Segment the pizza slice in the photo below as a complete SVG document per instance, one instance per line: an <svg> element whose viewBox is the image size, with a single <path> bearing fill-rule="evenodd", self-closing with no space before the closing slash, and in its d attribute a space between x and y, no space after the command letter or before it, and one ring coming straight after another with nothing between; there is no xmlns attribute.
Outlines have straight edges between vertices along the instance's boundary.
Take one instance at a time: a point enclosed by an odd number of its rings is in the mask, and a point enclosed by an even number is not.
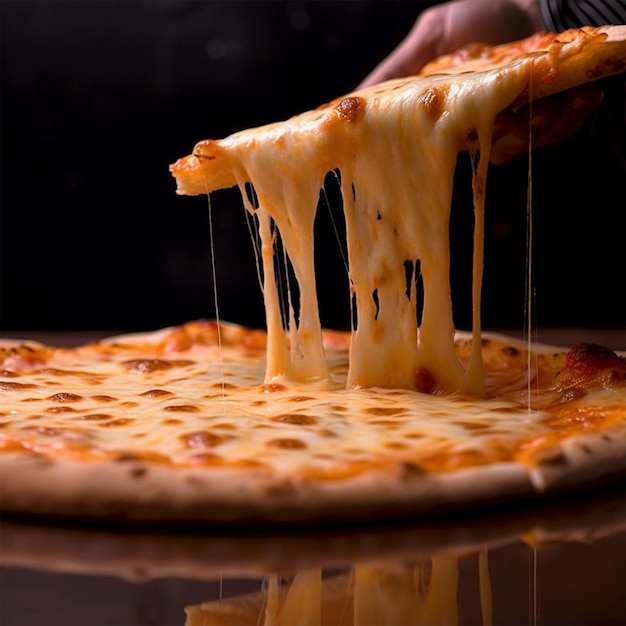
<svg viewBox="0 0 626 626"><path fill-rule="evenodd" d="M568 31L561 34L540 34L520 42L493 47L475 45L429 64L419 76L392 80L356 92L285 121L239 132L220 140L200 141L191 155L177 161L171 168L181 194L204 194L223 187L239 185L247 209L258 223L268 332L267 379L329 381L330 376L324 352L316 297L313 228L319 192L327 172L339 171L347 233L348 264L354 323L347 387L399 387L437 391L464 390L476 395L485 393L480 348L480 310L484 197L495 121L502 111L626 69L626 26ZM475 224L472 283L474 351L469 367L463 368L454 353L454 329L449 279L450 256L448 234L453 175L458 153L469 150L475 154L473 183ZM282 303L276 287L274 245L280 237L298 284L298 297ZM420 274L423 281L423 305L419 311L408 277Z"/></svg>

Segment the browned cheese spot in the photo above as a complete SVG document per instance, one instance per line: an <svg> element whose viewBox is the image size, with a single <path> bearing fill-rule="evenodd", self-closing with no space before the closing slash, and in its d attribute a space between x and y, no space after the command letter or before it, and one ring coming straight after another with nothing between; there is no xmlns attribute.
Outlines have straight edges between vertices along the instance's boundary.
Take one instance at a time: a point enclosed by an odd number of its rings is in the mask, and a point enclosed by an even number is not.
<svg viewBox="0 0 626 626"><path fill-rule="evenodd" d="M236 428L235 424L230 423L226 423L220 422L221 423L214 424L213 427L214 428L229 430L235 430Z"/></svg>
<svg viewBox="0 0 626 626"><path fill-rule="evenodd" d="M520 353L519 349L513 346L504 346L501 350L503 354L507 356L511 356L515 357L519 355Z"/></svg>
<svg viewBox="0 0 626 626"><path fill-rule="evenodd" d="M337 435L335 432L330 429L326 428L322 428L324 429L320 429L316 432L323 437L336 437Z"/></svg>
<svg viewBox="0 0 626 626"><path fill-rule="evenodd" d="M133 418L119 418L106 422L104 422L100 425L103 427L111 427L126 426L131 424L137 421Z"/></svg>
<svg viewBox="0 0 626 626"><path fill-rule="evenodd" d="M277 392L286 391L287 388L283 385L278 383L269 383L271 384L266 384L261 387L261 389L265 392Z"/></svg>
<svg viewBox="0 0 626 626"><path fill-rule="evenodd" d="M170 418L166 419L160 421L163 425L174 426L179 425L184 423L184 421L176 418Z"/></svg>
<svg viewBox="0 0 626 626"><path fill-rule="evenodd" d="M198 431L179 436L181 440L187 448L210 448L218 446L225 441L225 437L216 434L209 431Z"/></svg>
<svg viewBox="0 0 626 626"><path fill-rule="evenodd" d="M84 415L74 418L75 419L91 421L101 421L111 419L114 417L110 414L102 413L94 413L90 414Z"/></svg>
<svg viewBox="0 0 626 626"><path fill-rule="evenodd" d="M45 399L56 402L63 403L68 403L77 402L82 400L82 396L75 394L67 392L60 392L49 396Z"/></svg>
<svg viewBox="0 0 626 626"><path fill-rule="evenodd" d="M166 390L158 389L152 389L139 395L139 396L150 398L159 398L174 395L172 392Z"/></svg>
<svg viewBox="0 0 626 626"><path fill-rule="evenodd" d="M267 442L267 447L286 449L303 449L307 447L305 443L299 439L291 438L276 438L278 439L273 439Z"/></svg>
<svg viewBox="0 0 626 626"><path fill-rule="evenodd" d="M158 359L133 359L122 363L122 366L130 372L138 374L148 374L157 371L167 370L173 367L172 363L169 361Z"/></svg>
<svg viewBox="0 0 626 626"><path fill-rule="evenodd" d="M358 118L361 110L362 103L362 99L358 97L348 97L341 100L335 107L335 111L340 119L349 123L355 122Z"/></svg>
<svg viewBox="0 0 626 626"><path fill-rule="evenodd" d="M171 412L182 412L189 413L196 412L200 411L200 408L194 405L186 404L179 405L172 405L164 407L163 410Z"/></svg>
<svg viewBox="0 0 626 626"><path fill-rule="evenodd" d="M223 458L219 455L213 453L205 452L194 454L188 458L188 462L200 464L205 465L214 465L223 463ZM194 477L190 477L190 481Z"/></svg>
<svg viewBox="0 0 626 626"><path fill-rule="evenodd" d="M407 409L403 407L382 407L372 407L365 409L365 413L377 416L387 416L402 415L407 413Z"/></svg>
<svg viewBox="0 0 626 626"><path fill-rule="evenodd" d="M45 409L46 413L56 414L65 413L74 413L78 411L70 406L53 406Z"/></svg>
<svg viewBox="0 0 626 626"><path fill-rule="evenodd" d="M419 102L421 103L426 114L432 117L439 118L443 111L445 104L445 99L448 89L447 85L441 85L428 88L419 98Z"/></svg>
<svg viewBox="0 0 626 626"><path fill-rule="evenodd" d="M317 423L317 419L311 416L295 413L290 414L284 414L273 417L270 421L280 422L297 425L312 425Z"/></svg>
<svg viewBox="0 0 626 626"><path fill-rule="evenodd" d="M392 430L398 428L398 422L392 420L384 419L377 419L368 421L369 424L380 426L384 426L386 430Z"/></svg>
<svg viewBox="0 0 626 626"><path fill-rule="evenodd" d="M90 398L97 402L106 403L113 402L117 400L117 398L109 395L104 395L100 394L98 395L94 395Z"/></svg>
<svg viewBox="0 0 626 626"><path fill-rule="evenodd" d="M213 388L222 389L235 389L238 387L232 383L228 383L224 382L225 383L216 383L210 386Z"/></svg>
<svg viewBox="0 0 626 626"><path fill-rule="evenodd" d="M23 383L0 381L0 391L22 391L28 389L32 389L36 387L34 384Z"/></svg>
<svg viewBox="0 0 626 626"><path fill-rule="evenodd" d="M409 447L407 443L400 441L389 441L384 444L386 448L394 450L396 449L400 450L401 449L405 449Z"/></svg>
<svg viewBox="0 0 626 626"><path fill-rule="evenodd" d="M130 408L134 408L140 405L139 404L138 402L130 401L124 401L126 402L121 402L120 405L121 407Z"/></svg>
<svg viewBox="0 0 626 626"><path fill-rule="evenodd" d="M124 463L137 461L141 459L140 455L130 452L121 452L115 459L116 462L120 462Z"/></svg>
<svg viewBox="0 0 626 626"><path fill-rule="evenodd" d="M2 370L1 372L0 370L0 375L4 378L10 378L19 377L20 374L11 370Z"/></svg>
<svg viewBox="0 0 626 626"><path fill-rule="evenodd" d="M291 402L297 403L311 401L315 399L309 396L291 396L287 399Z"/></svg>

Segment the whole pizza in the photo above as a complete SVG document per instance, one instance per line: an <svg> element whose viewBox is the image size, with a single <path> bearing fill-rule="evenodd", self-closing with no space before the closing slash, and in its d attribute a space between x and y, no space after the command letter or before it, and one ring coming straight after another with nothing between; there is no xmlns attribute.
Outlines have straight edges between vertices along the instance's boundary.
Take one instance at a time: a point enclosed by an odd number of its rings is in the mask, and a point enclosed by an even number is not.
<svg viewBox="0 0 626 626"><path fill-rule="evenodd" d="M196 321L158 331L116 337L71 349L8 340L0 342L0 505L3 511L30 515L152 522L278 522L373 519L426 514L582 489L623 476L626 470L626 361L610 348L586 342L567 349L512 338L482 333L480 318L483 216L488 164L498 139L493 131L501 114L578 85L626 70L625 26L541 34L521 42L494 47L475 45L432 63L419 75L366 88L286 121L199 143L191 154L171 166L180 194L207 194L222 187L239 186L252 225L267 318L264 331L214 320ZM335 172L341 186L347 235L346 267L351 289L352 330L322 330L317 301L313 227L320 190L327 172ZM455 329L449 283L450 249L448 236L453 172L459 152L472 152L475 228L472 264L473 328L467 333Z"/></svg>

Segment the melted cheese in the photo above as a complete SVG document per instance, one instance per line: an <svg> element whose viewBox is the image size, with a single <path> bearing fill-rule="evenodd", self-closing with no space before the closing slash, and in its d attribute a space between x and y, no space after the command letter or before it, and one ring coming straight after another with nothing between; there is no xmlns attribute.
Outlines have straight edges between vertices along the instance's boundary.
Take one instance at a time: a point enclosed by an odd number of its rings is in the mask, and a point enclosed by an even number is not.
<svg viewBox="0 0 626 626"><path fill-rule="evenodd" d="M623 71L626 46L622 27L571 30L558 35L543 33L519 42L493 47L476 45L430 63L420 76L392 80L354 93L289 120L239 132L223 139L201 141L190 155L170 167L177 180L179 194L198 194L238 184L248 210L257 217L261 239L268 340L266 380L325 381L332 385L321 336L315 281L313 228L319 192L328 171L340 171L347 235L348 267L356 325L353 333L347 386L421 388L426 380L430 391L463 390L479 397L485 392L480 343L480 315L484 198L494 119L507 107L548 95L598 77ZM473 354L467 369L461 366L454 352L454 331L450 285L449 218L454 170L459 152L469 150L479 155L473 178L475 226L473 264ZM287 305L288 315L282 316L274 272L274 245L279 236L298 283L300 297L297 311L292 300ZM423 308L418 312L414 293L407 294L405 269L419 264L424 290ZM251 183L259 204L250 204L246 191Z"/></svg>
<svg viewBox="0 0 626 626"><path fill-rule="evenodd" d="M500 461L519 461L533 467L545 448L556 446L566 436L605 427L624 418L626 386L601 390L573 401L561 401L557 393L539 396L550 403L552 414L528 409L524 388L510 400L494 397L521 379L525 355L507 356L506 344L485 361L489 372L495 367L497 376L487 376L487 400L460 394L437 396L390 388L353 389L344 387L349 374L349 354L339 335L324 342L329 373L339 386L264 383L263 343L253 333L239 343L228 344L229 328L223 326L221 347L212 336L207 344L197 341L181 349L167 332L154 344L137 344L134 338L118 339L108 344L51 352L51 356L14 372L5 368L0 379L0 450L20 452L34 452L60 458L87 460L137 458L181 467L256 468L289 481L330 481L353 477L370 471L399 472L413 470L439 472ZM598 409L598 396L602 407L621 406L621 411ZM458 350L462 363L468 363L463 350Z"/></svg>
<svg viewBox="0 0 626 626"><path fill-rule="evenodd" d="M224 140L201 142L194 151L194 161L178 167L178 172L201 168L204 192L225 184L239 184L248 211L256 216L259 226L268 336L266 380L331 381L322 341L316 290L313 228L320 189L328 171L339 169L346 224L349 274L357 323L352 338L347 387L416 387L416 372L425 372L439 390L463 389L479 396L485 391L478 347L466 374L454 352L454 329L450 288L449 220L454 170L459 152L476 145L479 156L474 175L475 242L473 290L475 339L480 339L480 296L484 197L492 128L496 114L515 100L526 86L531 63L527 59L496 70L457 76L433 76L385 83L353 94L319 109L284 122L234 134ZM290 301L288 320L284 325L274 269L276 237L280 237L299 286L299 310ZM424 308L418 312L414 292L407 296L406 265L416 270L418 262L424 286ZM257 201L254 205L247 199L246 186L252 183ZM195 191L182 185L183 192Z"/></svg>

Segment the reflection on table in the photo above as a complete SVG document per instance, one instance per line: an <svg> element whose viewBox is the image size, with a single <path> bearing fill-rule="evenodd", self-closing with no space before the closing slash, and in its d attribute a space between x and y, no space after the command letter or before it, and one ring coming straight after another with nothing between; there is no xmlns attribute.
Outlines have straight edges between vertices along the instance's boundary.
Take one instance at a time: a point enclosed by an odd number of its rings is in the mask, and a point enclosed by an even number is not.
<svg viewBox="0 0 626 626"><path fill-rule="evenodd" d="M410 626L512 624L591 626L624 624L626 613L626 497L622 482L595 494L518 507L386 525L325 528L160 528L110 529L3 519L0 525L0 551L3 566L0 593L0 622L5 626L132 626L177 624L181 626L301 626L313 624L339 626Z"/></svg>

